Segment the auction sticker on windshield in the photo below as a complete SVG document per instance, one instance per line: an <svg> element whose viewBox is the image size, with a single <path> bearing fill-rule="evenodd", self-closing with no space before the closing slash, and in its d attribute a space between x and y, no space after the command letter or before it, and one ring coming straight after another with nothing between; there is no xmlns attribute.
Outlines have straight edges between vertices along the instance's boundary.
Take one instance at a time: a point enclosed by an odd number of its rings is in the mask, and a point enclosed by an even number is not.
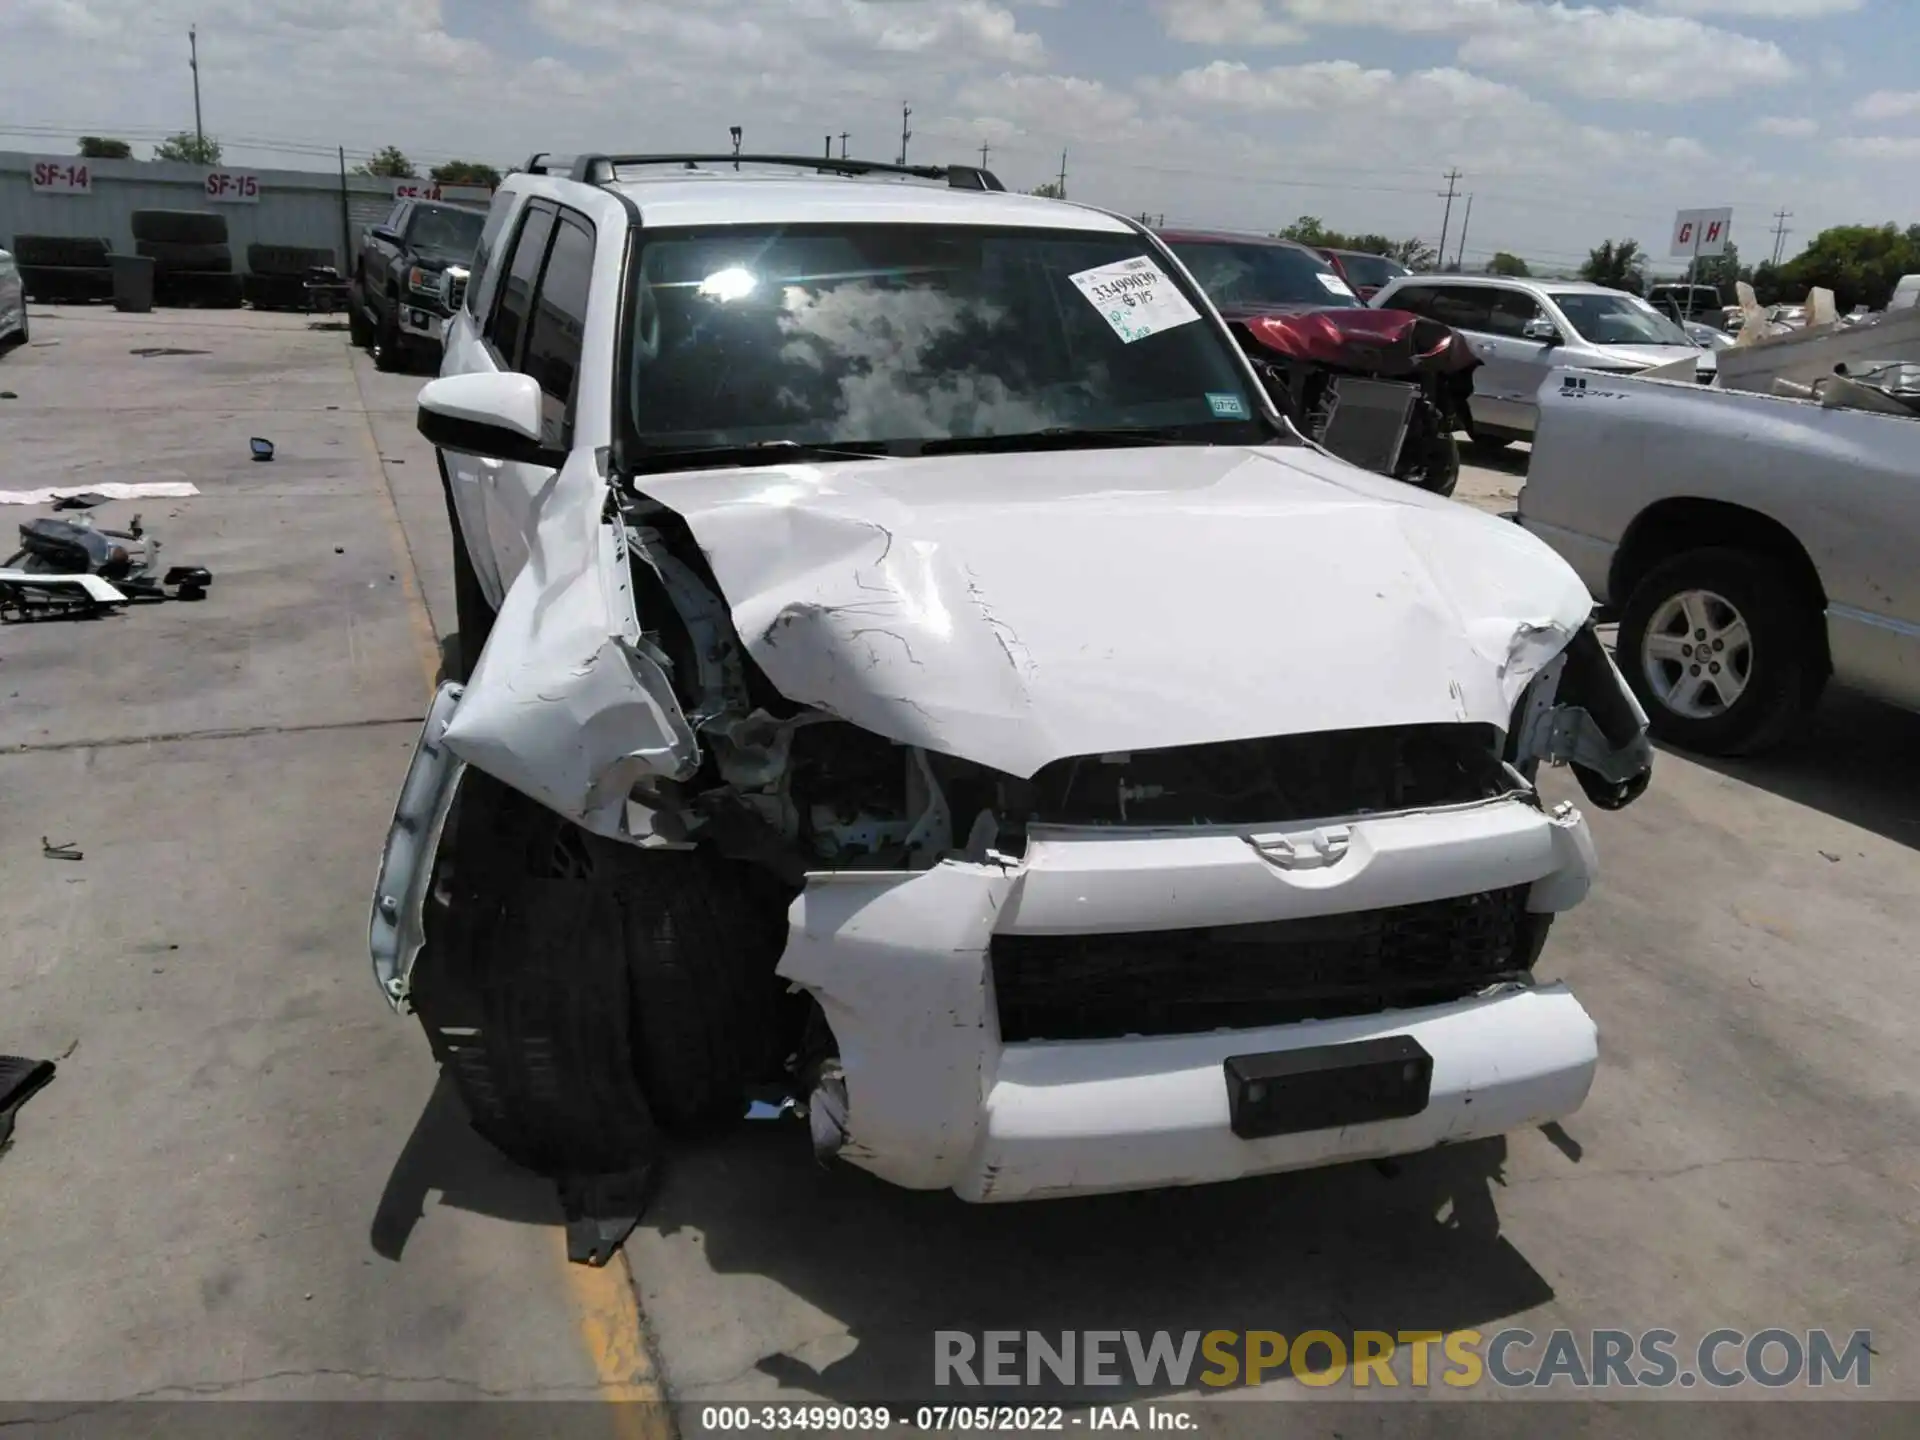
<svg viewBox="0 0 1920 1440"><path fill-rule="evenodd" d="M1150 257L1142 255L1114 264L1097 267L1070 275L1070 279L1098 310L1125 344L1198 320L1200 315Z"/></svg>
<svg viewBox="0 0 1920 1440"><path fill-rule="evenodd" d="M1323 272L1317 272L1316 277L1323 288L1331 293L1352 298L1357 298L1346 282L1339 275Z"/></svg>

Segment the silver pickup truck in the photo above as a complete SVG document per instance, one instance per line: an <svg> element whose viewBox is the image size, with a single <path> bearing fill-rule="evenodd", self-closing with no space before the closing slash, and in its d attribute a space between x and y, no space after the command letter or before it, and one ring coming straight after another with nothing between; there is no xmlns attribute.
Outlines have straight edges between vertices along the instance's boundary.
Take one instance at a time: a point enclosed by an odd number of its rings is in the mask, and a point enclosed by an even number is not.
<svg viewBox="0 0 1920 1440"><path fill-rule="evenodd" d="M1540 421L1517 519L1573 565L1594 597L1618 615L1618 665L1647 712L1654 735L1688 750L1723 755L1759 752L1788 738L1831 679L1912 710L1920 705L1920 418L1825 407L1815 401L1704 388L1696 384L1558 370L1540 391Z"/></svg>

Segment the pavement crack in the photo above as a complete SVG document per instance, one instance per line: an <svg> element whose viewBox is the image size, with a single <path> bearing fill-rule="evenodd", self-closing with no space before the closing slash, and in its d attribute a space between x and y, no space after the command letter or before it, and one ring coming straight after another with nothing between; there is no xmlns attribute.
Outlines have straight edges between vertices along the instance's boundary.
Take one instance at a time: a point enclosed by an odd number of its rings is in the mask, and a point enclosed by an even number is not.
<svg viewBox="0 0 1920 1440"><path fill-rule="evenodd" d="M0 756L81 750L104 749L177 742L249 738L259 736L421 725L425 717L421 713L402 716L297 724L205 729L133 736L23 742L0 746Z"/></svg>
<svg viewBox="0 0 1920 1440"><path fill-rule="evenodd" d="M1879 1156L1916 1148L1920 1141L1903 1141L1854 1153L1828 1157L1734 1156L1700 1161L1673 1167L1618 1167L1599 1169L1584 1165L1575 1166L1572 1173L1537 1176L1507 1180L1509 1188L1616 1177L1655 1180L1665 1180L1703 1171L1735 1166L1768 1166L1825 1169L1856 1167Z"/></svg>
<svg viewBox="0 0 1920 1440"><path fill-rule="evenodd" d="M589 1396L609 1387L595 1382L542 1383L515 1387L493 1387L468 1377L451 1375L412 1375L344 1367L303 1367L274 1370L224 1381L185 1382L160 1385L72 1407L54 1413L15 1418L0 1417L0 1429L24 1425L53 1424L98 1412L116 1404L172 1398L213 1397L272 1381L338 1378L377 1384L408 1385L447 1385L490 1399L523 1399L544 1396L571 1395Z"/></svg>

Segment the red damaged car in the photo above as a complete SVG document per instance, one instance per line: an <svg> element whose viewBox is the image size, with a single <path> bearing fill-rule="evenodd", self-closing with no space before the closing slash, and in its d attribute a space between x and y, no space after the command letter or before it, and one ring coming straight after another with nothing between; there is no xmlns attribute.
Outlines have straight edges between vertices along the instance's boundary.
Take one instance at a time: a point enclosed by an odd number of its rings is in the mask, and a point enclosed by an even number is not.
<svg viewBox="0 0 1920 1440"><path fill-rule="evenodd" d="M1453 431L1464 426L1477 360L1463 337L1446 325L1404 311L1369 309L1328 260L1306 246L1275 238L1222 232L1160 231L1160 236L1205 290L1268 383L1276 401L1307 437L1347 461L1447 496L1458 482L1459 458Z"/></svg>

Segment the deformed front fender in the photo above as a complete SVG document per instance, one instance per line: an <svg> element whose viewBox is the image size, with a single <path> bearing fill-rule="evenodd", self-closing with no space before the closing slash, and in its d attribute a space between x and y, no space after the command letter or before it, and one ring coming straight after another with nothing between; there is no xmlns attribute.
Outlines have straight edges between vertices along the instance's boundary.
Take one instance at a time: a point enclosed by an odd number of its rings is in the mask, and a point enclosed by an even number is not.
<svg viewBox="0 0 1920 1440"><path fill-rule="evenodd" d="M636 781L650 776L684 781L699 768L700 746L672 690L665 658L644 637L635 609L625 526L606 484L589 458L579 455L553 479L529 543L529 556L507 592L444 742L462 760L601 835L624 839L628 799Z"/></svg>

